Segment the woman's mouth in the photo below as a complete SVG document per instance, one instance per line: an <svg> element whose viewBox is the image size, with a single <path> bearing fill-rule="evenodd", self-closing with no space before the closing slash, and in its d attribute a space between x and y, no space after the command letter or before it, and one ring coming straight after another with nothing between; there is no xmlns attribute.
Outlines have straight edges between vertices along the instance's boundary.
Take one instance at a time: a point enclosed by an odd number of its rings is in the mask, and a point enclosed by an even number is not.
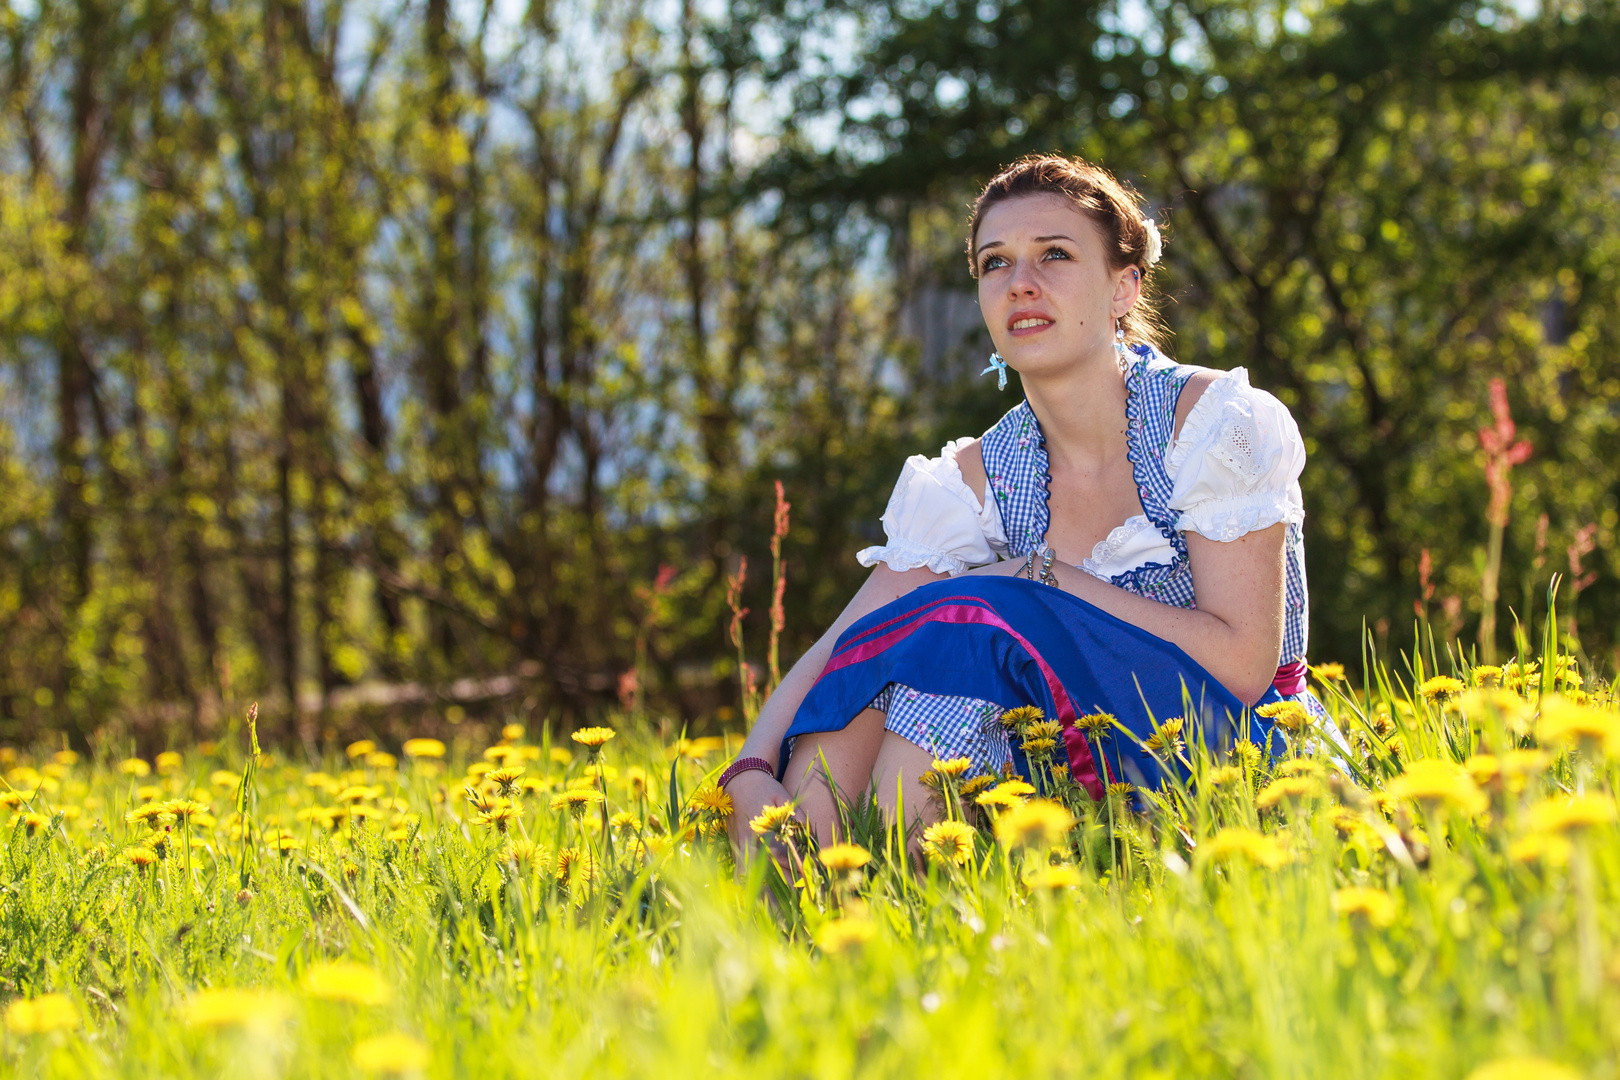
<svg viewBox="0 0 1620 1080"><path fill-rule="evenodd" d="M1044 317L1032 316L1015 319L1010 323L1009 332L1015 336L1026 336L1040 332L1053 325L1053 320Z"/></svg>

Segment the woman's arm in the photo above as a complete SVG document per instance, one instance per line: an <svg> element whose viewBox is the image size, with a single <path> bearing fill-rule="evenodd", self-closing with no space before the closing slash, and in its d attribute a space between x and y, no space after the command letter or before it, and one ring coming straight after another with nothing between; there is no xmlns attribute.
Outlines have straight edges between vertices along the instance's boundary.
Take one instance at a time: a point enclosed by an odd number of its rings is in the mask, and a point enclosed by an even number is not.
<svg viewBox="0 0 1620 1080"><path fill-rule="evenodd" d="M796 662L767 701L739 751L739 757L759 757L780 767L779 754L782 739L805 696L821 673L839 636L858 619L920 586L946 576L921 568L900 572L880 563L825 634ZM790 801L786 791L773 777L757 770L738 775L727 787L735 808L727 824L733 844L741 849L748 836L747 823L765 807Z"/></svg>
<svg viewBox="0 0 1620 1080"><path fill-rule="evenodd" d="M1219 542L1191 533L1186 534L1197 609L1179 608L1133 594L1067 564L1055 562L1052 569L1063 589L1181 648L1245 704L1254 704L1272 683L1282 645L1286 586L1283 552L1287 525L1280 524L1246 534L1230 542ZM1013 560L968 571L968 573L1012 575L1022 568L1023 560Z"/></svg>

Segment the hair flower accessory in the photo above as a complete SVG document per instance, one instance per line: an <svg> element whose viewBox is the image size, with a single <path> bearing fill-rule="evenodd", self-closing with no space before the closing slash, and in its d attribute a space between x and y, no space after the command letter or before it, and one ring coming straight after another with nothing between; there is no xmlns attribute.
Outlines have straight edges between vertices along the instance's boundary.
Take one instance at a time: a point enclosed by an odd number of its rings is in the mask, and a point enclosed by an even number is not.
<svg viewBox="0 0 1620 1080"><path fill-rule="evenodd" d="M1147 234L1147 240L1143 260L1145 268L1151 268L1159 261L1162 253L1162 238L1156 222L1151 218L1144 218L1144 224Z"/></svg>

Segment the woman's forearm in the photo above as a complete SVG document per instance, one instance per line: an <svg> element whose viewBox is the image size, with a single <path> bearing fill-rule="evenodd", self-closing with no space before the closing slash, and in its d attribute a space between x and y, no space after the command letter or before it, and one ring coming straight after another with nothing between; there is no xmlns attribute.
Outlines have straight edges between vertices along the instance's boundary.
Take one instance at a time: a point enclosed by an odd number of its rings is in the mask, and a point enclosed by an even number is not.
<svg viewBox="0 0 1620 1080"><path fill-rule="evenodd" d="M1173 606L1132 593L1065 563L1055 561L1052 568L1061 588L1103 610L1162 639L1179 646L1239 699L1250 705L1260 698L1273 680L1280 643L1280 598L1277 629L1229 621L1210 611ZM980 568L972 573L1009 575L1017 572L1021 564L1016 560Z"/></svg>
<svg viewBox="0 0 1620 1080"><path fill-rule="evenodd" d="M760 757L781 767L777 760L782 740L803 700L820 675L839 636L858 619L920 586L943 577L923 568L900 572L879 564L835 622L792 667L763 706L739 753L739 757Z"/></svg>

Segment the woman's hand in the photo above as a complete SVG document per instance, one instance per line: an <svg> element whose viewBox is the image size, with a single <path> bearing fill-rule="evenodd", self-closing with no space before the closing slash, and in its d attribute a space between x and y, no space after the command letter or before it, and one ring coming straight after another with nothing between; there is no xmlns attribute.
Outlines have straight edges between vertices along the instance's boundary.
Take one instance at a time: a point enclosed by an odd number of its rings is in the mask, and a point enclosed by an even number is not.
<svg viewBox="0 0 1620 1080"><path fill-rule="evenodd" d="M726 790L733 800L733 811L727 819L728 834L739 863L743 862L747 853L757 840L747 824L766 807L788 803L792 800L785 788L771 775L762 771L748 771L737 776L727 785Z"/></svg>

